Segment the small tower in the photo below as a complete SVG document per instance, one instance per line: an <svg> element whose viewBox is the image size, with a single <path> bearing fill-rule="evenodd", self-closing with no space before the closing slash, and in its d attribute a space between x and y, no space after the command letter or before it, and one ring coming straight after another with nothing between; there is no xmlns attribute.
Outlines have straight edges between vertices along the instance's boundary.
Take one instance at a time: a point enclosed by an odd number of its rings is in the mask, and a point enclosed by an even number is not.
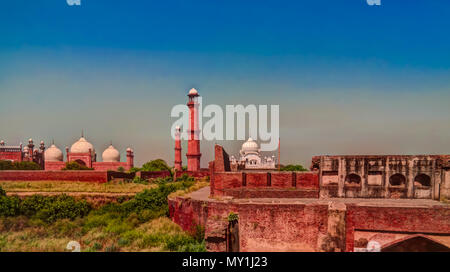
<svg viewBox="0 0 450 272"><path fill-rule="evenodd" d="M198 119L198 97L199 95L196 89L192 88L188 94L189 100L187 104L189 111L189 127L188 150L186 155L187 157L187 165L188 171L200 171L200 160L201 156L200 149L199 133L198 124L199 120Z"/></svg>
<svg viewBox="0 0 450 272"><path fill-rule="evenodd" d="M30 138L28 142L28 161L33 161L34 145L35 147L33 140Z"/></svg>
<svg viewBox="0 0 450 272"><path fill-rule="evenodd" d="M127 155L127 169L125 170L129 170L134 167L134 153L133 149L129 148L128 147L126 151Z"/></svg>
<svg viewBox="0 0 450 272"><path fill-rule="evenodd" d="M182 161L181 154L182 150L180 136L180 128L181 127L177 126L175 132L175 156L174 167L176 171L182 171Z"/></svg>

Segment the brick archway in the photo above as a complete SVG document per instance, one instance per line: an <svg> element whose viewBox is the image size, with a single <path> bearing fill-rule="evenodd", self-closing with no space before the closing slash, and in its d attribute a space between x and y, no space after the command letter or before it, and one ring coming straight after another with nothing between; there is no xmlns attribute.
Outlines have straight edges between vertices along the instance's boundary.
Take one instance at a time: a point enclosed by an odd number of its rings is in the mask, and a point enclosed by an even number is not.
<svg viewBox="0 0 450 272"><path fill-rule="evenodd" d="M398 240L392 242L383 246L381 250L383 252L450 252L450 248L447 246L431 238L418 234L420 235L414 235L408 236Z"/></svg>

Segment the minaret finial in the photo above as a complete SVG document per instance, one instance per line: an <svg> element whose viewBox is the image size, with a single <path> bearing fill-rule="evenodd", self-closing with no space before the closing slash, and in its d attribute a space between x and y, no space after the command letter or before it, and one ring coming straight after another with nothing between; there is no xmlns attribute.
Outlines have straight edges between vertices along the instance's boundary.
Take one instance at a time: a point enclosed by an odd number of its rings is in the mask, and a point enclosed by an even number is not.
<svg viewBox="0 0 450 272"><path fill-rule="evenodd" d="M54 145L54 138L52 138L52 145Z"/></svg>
<svg viewBox="0 0 450 272"><path fill-rule="evenodd" d="M84 129L82 129L81 136L83 139L84 137Z"/></svg>

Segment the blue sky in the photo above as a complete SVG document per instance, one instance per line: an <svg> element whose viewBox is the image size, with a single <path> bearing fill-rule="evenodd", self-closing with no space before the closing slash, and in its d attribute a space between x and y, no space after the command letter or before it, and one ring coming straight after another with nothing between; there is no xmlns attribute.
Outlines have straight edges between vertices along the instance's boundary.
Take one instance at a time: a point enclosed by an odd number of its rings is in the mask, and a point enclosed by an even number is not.
<svg viewBox="0 0 450 272"><path fill-rule="evenodd" d="M417 1L381 0L381 6L368 6L365 0L331 1L120 1L81 0L81 6L68 6L65 0L29 1L15 0L1 3L0 15L0 137L13 145L30 137L48 142L53 138L60 148L71 145L83 129L100 154L111 140L122 152L129 145L135 148L138 164L159 157L173 162L173 143L169 135L171 106L185 102L187 92L192 86L197 88L207 104L280 104L282 163L298 162L309 166L310 156L320 154L383 154L450 153L450 115L450 1ZM203 166L212 159L211 148L214 143L202 142ZM239 142L223 142L229 153L238 153Z"/></svg>

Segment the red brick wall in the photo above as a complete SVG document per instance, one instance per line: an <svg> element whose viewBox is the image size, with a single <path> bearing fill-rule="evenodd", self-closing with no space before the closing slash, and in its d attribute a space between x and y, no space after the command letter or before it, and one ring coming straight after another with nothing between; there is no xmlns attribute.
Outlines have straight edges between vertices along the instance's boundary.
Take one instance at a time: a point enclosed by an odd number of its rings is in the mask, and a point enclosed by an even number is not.
<svg viewBox="0 0 450 272"><path fill-rule="evenodd" d="M171 175L170 171L141 171L137 173L137 176L141 177L143 179L147 179L162 178L171 177Z"/></svg>
<svg viewBox="0 0 450 272"><path fill-rule="evenodd" d="M243 185L243 173L241 172L214 172L214 182L210 184L212 185L211 191L212 195L220 196L224 194L224 189L236 188L244 186Z"/></svg>
<svg viewBox="0 0 450 272"><path fill-rule="evenodd" d="M211 191L212 195L220 196L227 195L237 197L240 195L243 197L253 196L258 197L283 197L283 191L275 191L283 188L287 198L288 197L312 197L317 198L319 189L318 174L317 172L274 172L214 172L211 179ZM286 191L294 189L301 190L305 190L305 193L293 193ZM239 189L243 190L251 190L251 192L237 192L229 189ZM262 190L260 195L253 190L260 188ZM296 186L293 185L295 182Z"/></svg>
<svg viewBox="0 0 450 272"><path fill-rule="evenodd" d="M293 176L296 175L291 172L272 172L271 175L271 187L276 188L293 188Z"/></svg>
<svg viewBox="0 0 450 272"><path fill-rule="evenodd" d="M15 162L19 162L22 161L22 153L20 152L0 152L0 160L10 160Z"/></svg>
<svg viewBox="0 0 450 272"><path fill-rule="evenodd" d="M48 171L55 171L60 170L65 167L65 162L52 162L46 161L45 164L45 170Z"/></svg>
<svg viewBox="0 0 450 272"><path fill-rule="evenodd" d="M107 170L113 171L117 171L119 167L123 167L126 171L130 170L128 164L125 162L93 162L93 167L95 170L102 171L109 171Z"/></svg>
<svg viewBox="0 0 450 272"><path fill-rule="evenodd" d="M7 181L76 181L97 182L102 183L107 182L107 171L93 171L87 170L85 171L0 171L0 180Z"/></svg>
<svg viewBox="0 0 450 272"><path fill-rule="evenodd" d="M450 234L450 211L447 207L437 206L426 208L390 207L364 207L353 205L347 205L346 224L346 251L353 251L354 245L354 230L369 230L397 232L417 232L441 234Z"/></svg>
<svg viewBox="0 0 450 272"><path fill-rule="evenodd" d="M296 187L298 188L302 188L315 189L319 190L319 173L317 172L296 172Z"/></svg>
<svg viewBox="0 0 450 272"><path fill-rule="evenodd" d="M176 173L176 177L180 177L185 174L186 174L189 176L196 178L203 178L211 175L209 169L202 169L198 171L177 171Z"/></svg>

